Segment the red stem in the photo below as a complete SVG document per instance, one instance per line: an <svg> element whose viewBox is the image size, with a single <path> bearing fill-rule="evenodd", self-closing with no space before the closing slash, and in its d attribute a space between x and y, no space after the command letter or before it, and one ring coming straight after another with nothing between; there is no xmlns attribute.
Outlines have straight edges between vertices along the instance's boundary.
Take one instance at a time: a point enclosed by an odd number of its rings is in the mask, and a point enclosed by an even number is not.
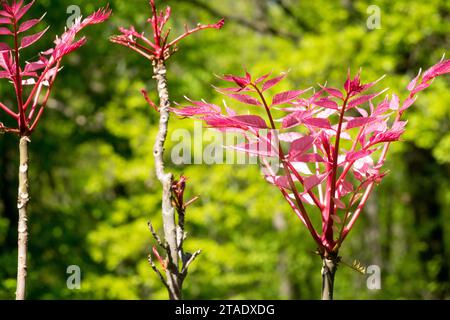
<svg viewBox="0 0 450 320"><path fill-rule="evenodd" d="M26 111L29 105L32 101L39 86L39 85L43 80L46 74L50 69L54 62L52 57L50 61L48 64L37 81L35 85L29 95L29 96L24 104L23 109L24 107L24 111Z"/></svg>
<svg viewBox="0 0 450 320"><path fill-rule="evenodd" d="M20 118L19 117L19 115L15 113L6 106L0 102L0 108L2 109L11 116L15 118L16 119Z"/></svg>
<svg viewBox="0 0 450 320"><path fill-rule="evenodd" d="M154 60L153 55L156 54L157 53L151 53L152 55L149 55L135 46L138 44L136 43L131 44L130 42L126 41L117 41L111 40L114 42L118 43L127 47L138 53L144 57L149 60ZM148 51L150 52L150 50L148 48L142 47L145 48L147 52Z"/></svg>
<svg viewBox="0 0 450 320"><path fill-rule="evenodd" d="M333 152L332 165L332 173L328 180L327 197L326 201L327 205L328 216L325 216L325 228L323 236L330 244L333 242L333 232L332 228L333 224L333 220L330 218L334 212L334 200L336 188L336 180L338 164L339 148L340 142L340 138L346 107L350 96L350 92L346 97L343 103L338 125L336 133L336 139L334 148Z"/></svg>
<svg viewBox="0 0 450 320"><path fill-rule="evenodd" d="M286 161L286 163L290 169L302 185L304 185L304 181L297 171L289 161ZM316 206L321 210L323 209L323 206L317 197L311 190L307 190L307 192L311 197Z"/></svg>
<svg viewBox="0 0 450 320"><path fill-rule="evenodd" d="M58 73L57 70L59 69L60 63L62 61L58 61L56 65L56 71L54 74L52 79L48 79L52 81L50 81L49 86L43 101L37 115L30 128L30 131L34 131L34 130L38 123L41 117L46 106L52 89L56 78ZM36 98L39 99L39 97Z"/></svg>
<svg viewBox="0 0 450 320"><path fill-rule="evenodd" d="M294 182L292 179L291 174L288 168L288 165L281 147L281 143L279 141L278 150L279 154L279 158L283 165L289 185L292 190L297 204L302 214L304 222L316 242L320 245L322 245L319 237L316 230L313 226L305 208L301 200L297 190ZM259 89L255 84L251 84L258 94L262 101L269 119L272 129L276 131L276 127L269 107L263 93ZM283 195L286 193L282 190Z"/></svg>
<svg viewBox="0 0 450 320"><path fill-rule="evenodd" d="M342 180L344 180L348 172L353 165L355 161L351 161L346 164L342 173L337 180L336 185L337 186L339 186ZM355 140L353 143L351 150L351 152L354 152L356 149L357 144L362 134L362 133L366 127L367 126L362 126L364 127L361 127Z"/></svg>
<svg viewBox="0 0 450 320"><path fill-rule="evenodd" d="M352 228L354 224L364 208L367 201L373 189L375 181L372 181L367 188L356 210L348 224L343 230L341 243L342 243ZM388 150L390 146L391 142L387 142L389 143L386 143L380 156L378 163L378 165L381 165L385 161ZM401 113L398 113L394 122L395 122L399 121L401 117Z"/></svg>
<svg viewBox="0 0 450 320"><path fill-rule="evenodd" d="M316 230L312 227L311 223L308 218L305 208L302 206L303 210L298 208L294 202L283 188L279 186L277 186L283 195L285 199L294 211L295 213L310 232L314 240L320 245L321 245L321 241L319 236ZM263 157L263 162L266 167L270 172L273 177L275 175L272 170L270 166L269 166L264 158ZM295 190L293 190L295 196ZM296 199L297 201L297 196Z"/></svg>
<svg viewBox="0 0 450 320"><path fill-rule="evenodd" d="M176 44L183 39L188 36L192 34L201 30L212 28L216 28L216 26L212 24L207 24L209 25L200 25L193 29L187 29L186 32L170 42L167 46L168 47L170 47Z"/></svg>
<svg viewBox="0 0 450 320"><path fill-rule="evenodd" d="M158 24L158 13L155 5L154 0L151 0L150 2L152 10L153 17L152 22L152 27L154 31L153 33L154 39L155 44L159 47L160 41L159 29Z"/></svg>
<svg viewBox="0 0 450 320"><path fill-rule="evenodd" d="M30 122L34 115L34 113L39 102L39 97L41 93L43 85L42 81L40 84L39 82L38 88L36 91L36 93L34 95L34 101L33 103L30 111L27 118L27 121Z"/></svg>
<svg viewBox="0 0 450 320"><path fill-rule="evenodd" d="M21 136L27 134L27 124L23 107L23 99L22 92L23 94L22 83L22 78L20 72L19 50L18 37L18 33L17 22L14 16L12 19L13 23L14 35L14 51L16 68L15 77L14 81L15 85L16 96L18 104L19 120L19 128Z"/></svg>

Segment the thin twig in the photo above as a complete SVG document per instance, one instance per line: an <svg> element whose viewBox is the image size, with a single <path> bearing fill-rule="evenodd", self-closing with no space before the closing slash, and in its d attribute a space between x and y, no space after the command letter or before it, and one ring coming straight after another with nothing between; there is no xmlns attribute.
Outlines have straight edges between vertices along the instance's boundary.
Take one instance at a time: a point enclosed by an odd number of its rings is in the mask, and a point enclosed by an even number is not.
<svg viewBox="0 0 450 320"><path fill-rule="evenodd" d="M163 242L159 236L156 232L151 222L148 222L148 226L152 234L153 238L157 241L158 245L165 249L166 249L167 245L164 243Z"/></svg>
<svg viewBox="0 0 450 320"><path fill-rule="evenodd" d="M192 254L189 259L185 262L181 272L184 278L187 275L188 269L192 262L201 254L201 250L198 250Z"/></svg>
<svg viewBox="0 0 450 320"><path fill-rule="evenodd" d="M150 254L148 256L148 261L151 267L154 271L159 277L161 281L170 292L170 289L164 277L157 267L156 266Z"/></svg>

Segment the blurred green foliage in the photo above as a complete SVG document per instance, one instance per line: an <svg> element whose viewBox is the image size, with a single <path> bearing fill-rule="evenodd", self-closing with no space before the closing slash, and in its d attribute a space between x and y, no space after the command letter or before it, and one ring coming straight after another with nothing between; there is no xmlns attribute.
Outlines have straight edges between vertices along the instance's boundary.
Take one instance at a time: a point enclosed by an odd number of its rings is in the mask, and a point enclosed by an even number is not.
<svg viewBox="0 0 450 320"><path fill-rule="evenodd" d="M145 260L153 242L146 223L150 220L160 229L160 187L153 172L152 147L158 116L147 106L139 91L146 87L156 100L151 64L127 49L108 42L108 36L117 33L117 26L134 24L138 30L145 30L150 11L146 0L110 0L115 15L106 23L87 30L88 44L67 59L42 122L33 137L31 147L31 224L28 297L35 299L166 299L166 292ZM219 82L213 74L240 73L246 68L254 75L291 70L284 88L306 88L326 81L333 86L342 86L349 66L354 71L363 67L363 81L388 76L381 84L406 96L406 85L419 69L436 63L450 46L450 2L443 0L417 1L355 1L247 0L239 1L173 0L164 2L171 5L174 13L173 32L181 31L185 22L213 22L224 15L227 19L225 29L204 31L187 39L168 64L171 96L174 101L183 102L185 94L194 99L202 98L220 103L221 98L210 86ZM405 142L394 144L387 165L390 173L379 188L340 252L347 263L357 259L366 265L377 264L382 268L382 290L368 290L366 278L343 265L338 271L335 297L339 299L378 299L449 298L450 132L450 78L435 80L431 89L422 94L406 116L409 121ZM187 212L188 250L202 249L203 253L193 265L185 285L185 297L191 299L317 299L320 295L320 262L308 233L276 190L264 182L256 166L206 165L169 165L171 171L189 176L188 194L202 196ZM16 243L17 137L0 135L0 298L12 299L15 291ZM39 42L39 50L48 48L54 34L63 31L69 5L78 4L85 16L107 1L40 0L29 15L38 16L46 10L45 22L52 26L47 36ZM82 272L81 290L69 290L66 286L68 265L80 265ZM369 30L366 25L369 5L378 5L381 11L381 29ZM178 142L169 140L175 128L193 129L193 121L172 119L166 158L170 163L170 148ZM0 90L1 101L12 101L11 91L2 80Z"/></svg>

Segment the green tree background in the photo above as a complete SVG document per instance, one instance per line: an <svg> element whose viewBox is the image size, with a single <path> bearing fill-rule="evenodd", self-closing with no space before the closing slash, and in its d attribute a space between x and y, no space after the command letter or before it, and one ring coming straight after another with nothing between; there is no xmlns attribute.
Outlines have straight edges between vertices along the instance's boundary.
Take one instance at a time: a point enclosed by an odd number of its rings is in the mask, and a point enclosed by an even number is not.
<svg viewBox="0 0 450 320"><path fill-rule="evenodd" d="M166 292L146 261L153 241L146 224L150 219L160 228L160 188L154 175L151 151L158 118L140 95L140 89L147 88L156 100L150 63L126 49L110 43L107 37L117 33L117 26L134 24L138 30L144 30L150 13L147 0L110 0L115 15L106 23L88 30L89 43L65 61L64 69L57 81L53 97L31 144L31 225L28 299L166 299ZM195 99L203 98L220 103L221 98L210 85L220 83L214 74L242 73L245 67L254 75L291 70L284 87L306 88L326 81L333 86L342 86L349 66L354 72L362 67L364 82L388 75L381 84L405 95L405 86L419 69L436 63L450 46L450 2L445 0L411 1L244 0L240 1L172 0L157 2L171 5L174 13L173 29L181 31L185 22L212 22L223 16L228 20L224 29L205 31L187 39L169 63L169 81L173 101L184 102L184 94ZM366 265L380 265L382 279L382 290L368 290L366 278L343 265L338 272L335 293L337 299L378 299L449 298L450 132L450 78L437 79L406 115L409 122L404 143L395 143L386 166L391 171L377 191L340 253L347 262L357 259ZM203 252L192 268L185 285L185 297L191 299L315 299L320 297L320 262L308 233L276 190L264 182L257 166L211 165L170 165L171 171L189 176L188 194L202 196L187 212L188 249L202 248ZM16 136L1 135L0 140L0 299L12 299L15 291L17 214L16 209ZM38 16L46 10L45 22L51 25L49 35L62 32L68 16L67 8L76 3L85 16L107 1L39 0L29 15ZM69 290L66 285L68 265L79 265L82 272L81 290ZM381 11L381 29L369 30L366 25L369 5L377 5ZM170 127L192 130L193 121L174 119ZM0 87L0 96L5 102L14 98L3 80ZM53 39L48 35L38 43L45 50ZM170 132L166 158L177 141L172 141Z"/></svg>

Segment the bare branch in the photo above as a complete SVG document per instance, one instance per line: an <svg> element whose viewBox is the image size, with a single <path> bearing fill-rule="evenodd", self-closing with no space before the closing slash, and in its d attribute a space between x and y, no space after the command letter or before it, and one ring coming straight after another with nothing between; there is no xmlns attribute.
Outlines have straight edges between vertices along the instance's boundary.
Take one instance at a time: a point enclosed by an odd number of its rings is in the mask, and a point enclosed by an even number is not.
<svg viewBox="0 0 450 320"><path fill-rule="evenodd" d="M21 137L19 146L20 152L19 181L18 199L17 206L19 211L18 232L18 262L17 279L16 300L24 300L26 291L27 265L28 232L28 212L27 210L30 197L29 194L28 171L29 163L28 144L31 142L28 136Z"/></svg>
<svg viewBox="0 0 450 320"><path fill-rule="evenodd" d="M157 267L156 266L150 254L148 256L148 261L151 267L154 271L159 277L161 281L170 292L170 289L164 277Z"/></svg>
<svg viewBox="0 0 450 320"><path fill-rule="evenodd" d="M159 246L160 246L166 250L167 244L163 243L163 242L159 236L156 232L151 222L148 222L148 226L153 237L155 239Z"/></svg>
<svg viewBox="0 0 450 320"><path fill-rule="evenodd" d="M183 277L183 278L187 275L188 269L192 262L201 254L201 250L197 250L194 254L190 255L187 254L185 255L189 257L185 263L184 261L184 265L182 269L181 273Z"/></svg>

